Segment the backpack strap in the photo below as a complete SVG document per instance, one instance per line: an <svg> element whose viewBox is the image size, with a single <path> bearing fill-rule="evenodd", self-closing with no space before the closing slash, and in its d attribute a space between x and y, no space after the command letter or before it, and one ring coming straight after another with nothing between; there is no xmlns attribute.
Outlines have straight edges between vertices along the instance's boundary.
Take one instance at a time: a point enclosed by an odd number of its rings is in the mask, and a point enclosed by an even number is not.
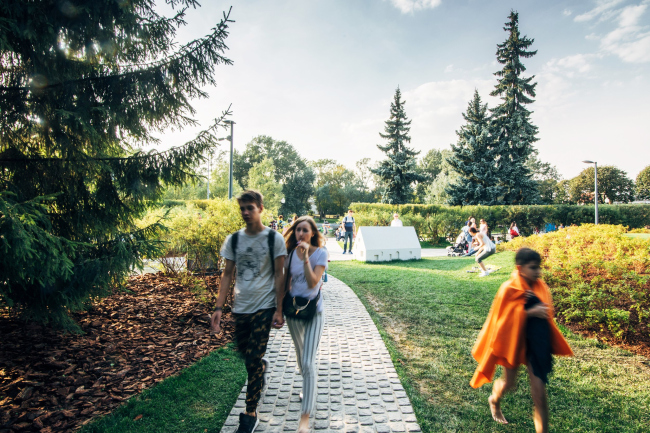
<svg viewBox="0 0 650 433"><path fill-rule="evenodd" d="M269 232L267 240L268 242L268 247L271 261L272 275L274 278L275 274L274 252L274 250L276 231L271 229Z"/></svg>
<svg viewBox="0 0 650 433"><path fill-rule="evenodd" d="M236 255L238 239L239 235L239 231L236 232L231 235L231 246L235 260L234 260L236 263Z"/></svg>

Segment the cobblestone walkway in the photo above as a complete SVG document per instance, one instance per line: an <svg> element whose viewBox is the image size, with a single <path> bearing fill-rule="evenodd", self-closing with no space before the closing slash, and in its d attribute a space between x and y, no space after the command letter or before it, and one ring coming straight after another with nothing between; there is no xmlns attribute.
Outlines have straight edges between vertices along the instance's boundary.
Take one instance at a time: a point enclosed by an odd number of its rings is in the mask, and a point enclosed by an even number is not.
<svg viewBox="0 0 650 433"><path fill-rule="evenodd" d="M330 276L323 289L325 306L326 322L317 357L318 372L316 412L312 416L311 426L314 431L361 432L421 432L412 408L397 375L387 350L374 323L358 298L347 285ZM263 394L258 411L260 422L256 432L274 432L297 431L301 407L299 396L302 386L302 379L297 370L295 353L288 329L285 325L281 330L272 330L267 352L271 365L269 386ZM244 386L221 432L232 433L237 430L239 413L245 410L245 390Z"/></svg>

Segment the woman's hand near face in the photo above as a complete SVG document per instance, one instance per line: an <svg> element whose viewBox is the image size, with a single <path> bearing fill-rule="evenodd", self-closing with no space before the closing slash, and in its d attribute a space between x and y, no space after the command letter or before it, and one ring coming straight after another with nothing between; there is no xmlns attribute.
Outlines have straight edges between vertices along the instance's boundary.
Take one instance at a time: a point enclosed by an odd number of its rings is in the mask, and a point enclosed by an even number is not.
<svg viewBox="0 0 650 433"><path fill-rule="evenodd" d="M310 244L306 243L308 242L300 241L296 248L296 253L299 259L304 262L307 258L309 253Z"/></svg>

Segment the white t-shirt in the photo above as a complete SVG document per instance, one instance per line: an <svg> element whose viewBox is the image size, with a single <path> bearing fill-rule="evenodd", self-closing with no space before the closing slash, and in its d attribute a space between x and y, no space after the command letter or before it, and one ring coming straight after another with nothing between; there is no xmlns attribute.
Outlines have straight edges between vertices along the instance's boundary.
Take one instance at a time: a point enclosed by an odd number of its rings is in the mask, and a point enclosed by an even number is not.
<svg viewBox="0 0 650 433"><path fill-rule="evenodd" d="M481 237L482 240L485 246L484 250L489 251L495 251L496 247L496 246L491 240L485 233L479 232L478 234L477 232L477 237Z"/></svg>
<svg viewBox="0 0 650 433"><path fill-rule="evenodd" d="M309 289L304 272L304 265L294 250L292 253L293 257L288 257L285 261L285 268L288 268L291 259L291 277L290 294L293 296L298 296L310 299L315 299L322 285L322 280L318 281L315 287ZM328 266L328 253L326 247L322 247L316 249L309 257L309 262L313 271L316 266L324 266L326 270ZM320 312L324 311L322 294L318 302L317 311Z"/></svg>
<svg viewBox="0 0 650 433"><path fill-rule="evenodd" d="M401 227L403 226L403 222L399 219L393 219L391 222L391 226L394 227Z"/></svg>
<svg viewBox="0 0 650 433"><path fill-rule="evenodd" d="M250 314L263 309L274 308L276 304L276 294L274 288L274 280L272 270L273 263L270 258L268 247L268 238L270 230L267 226L263 231L253 236L247 235L244 228L239 231L236 256L233 253L231 245L232 236L228 236L222 247L221 254L227 260L235 261L236 267L236 278L234 290L234 297L232 312L239 314ZM287 255L285 243L280 233L275 234L274 258Z"/></svg>

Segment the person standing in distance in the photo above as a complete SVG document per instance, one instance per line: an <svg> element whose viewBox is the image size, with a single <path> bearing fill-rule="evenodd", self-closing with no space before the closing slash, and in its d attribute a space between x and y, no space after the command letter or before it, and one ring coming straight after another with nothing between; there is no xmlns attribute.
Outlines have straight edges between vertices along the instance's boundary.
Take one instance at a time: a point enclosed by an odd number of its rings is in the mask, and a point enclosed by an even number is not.
<svg viewBox="0 0 650 433"><path fill-rule="evenodd" d="M344 238L344 250L343 254L346 254L346 249L352 255L352 243L355 236L356 231L356 227L354 217L352 216L353 212L351 209L349 209L345 218L344 216L342 223L345 229ZM347 247L348 243L349 239L349 251Z"/></svg>
<svg viewBox="0 0 650 433"><path fill-rule="evenodd" d="M269 364L264 358L271 326L278 329L283 326L282 299L284 292L284 264L287 253L283 238L278 232L262 225L261 214L264 208L262 195L256 191L251 190L242 192L238 198L241 215L247 227L227 237L222 247L221 254L227 262L222 276L216 310L211 317L211 329L217 333L221 332L222 309L229 294L234 270L237 272L232 309L235 322L235 338L238 349L244 359L248 375L245 413L241 413L238 433L252 433L258 424L257 409Z"/></svg>
<svg viewBox="0 0 650 433"><path fill-rule="evenodd" d="M399 219L399 217L398 213L394 213L393 218L393 219L391 222L391 227L401 227L403 226L403 222Z"/></svg>

